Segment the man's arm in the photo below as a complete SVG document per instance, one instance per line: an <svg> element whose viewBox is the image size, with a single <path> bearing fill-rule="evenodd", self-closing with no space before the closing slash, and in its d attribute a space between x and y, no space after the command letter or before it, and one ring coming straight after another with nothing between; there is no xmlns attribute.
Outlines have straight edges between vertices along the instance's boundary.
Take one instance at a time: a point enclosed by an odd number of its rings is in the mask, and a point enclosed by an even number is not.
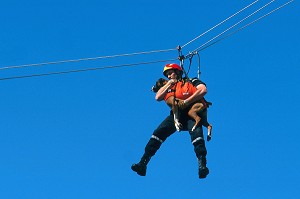
<svg viewBox="0 0 300 199"><path fill-rule="evenodd" d="M185 100L179 100L178 105L180 109L184 109L191 105L192 104L200 100L206 95L207 91L207 89L206 84L201 81L197 78L193 78L192 80L191 78L191 82L196 88L196 90L193 95L192 95Z"/></svg>
<svg viewBox="0 0 300 199"><path fill-rule="evenodd" d="M162 101L167 93L168 89L170 89L176 82L176 80L172 79L168 81L164 86L160 88L156 94L155 99L158 101Z"/></svg>
<svg viewBox="0 0 300 199"><path fill-rule="evenodd" d="M197 89L194 94L190 96L190 97L183 101L184 102L184 106L186 107L201 99L205 96L207 92L207 88L206 88L205 84L200 84L196 86L196 90Z"/></svg>

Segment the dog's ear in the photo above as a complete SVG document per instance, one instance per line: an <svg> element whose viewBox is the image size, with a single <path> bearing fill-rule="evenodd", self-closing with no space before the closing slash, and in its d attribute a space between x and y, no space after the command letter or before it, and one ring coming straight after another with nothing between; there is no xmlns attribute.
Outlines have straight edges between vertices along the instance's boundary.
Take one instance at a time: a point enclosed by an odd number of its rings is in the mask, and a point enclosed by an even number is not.
<svg viewBox="0 0 300 199"><path fill-rule="evenodd" d="M152 85L151 91L155 93L157 93L159 89L157 86L158 85L154 85L153 87Z"/></svg>
<svg viewBox="0 0 300 199"><path fill-rule="evenodd" d="M160 88L166 84L167 80L163 78L159 78L156 82L157 83L153 86L152 86L151 90L155 93L157 93Z"/></svg>
<svg viewBox="0 0 300 199"><path fill-rule="evenodd" d="M163 85L167 82L167 80L163 78L158 78L160 79L156 82L158 82Z"/></svg>

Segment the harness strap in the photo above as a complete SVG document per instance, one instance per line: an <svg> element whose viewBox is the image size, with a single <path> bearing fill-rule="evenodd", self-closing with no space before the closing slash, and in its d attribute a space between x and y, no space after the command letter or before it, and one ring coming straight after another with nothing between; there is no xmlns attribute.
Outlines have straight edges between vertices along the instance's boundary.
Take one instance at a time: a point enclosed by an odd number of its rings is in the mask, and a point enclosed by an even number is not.
<svg viewBox="0 0 300 199"><path fill-rule="evenodd" d="M178 51L178 55L179 54L178 58L180 62L180 66L182 69L185 76L188 80L189 82L188 73L185 71L184 66L184 60L187 58L182 54L181 47L179 46L177 47Z"/></svg>

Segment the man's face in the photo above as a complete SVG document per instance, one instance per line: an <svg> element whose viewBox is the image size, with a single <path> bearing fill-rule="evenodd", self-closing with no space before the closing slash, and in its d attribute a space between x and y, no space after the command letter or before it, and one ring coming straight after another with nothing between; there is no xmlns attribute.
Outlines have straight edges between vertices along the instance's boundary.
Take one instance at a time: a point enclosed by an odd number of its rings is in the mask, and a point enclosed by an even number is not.
<svg viewBox="0 0 300 199"><path fill-rule="evenodd" d="M166 74L169 80L170 79L176 79L177 78L177 74L176 74L175 70L171 70L173 69L169 70L166 72Z"/></svg>

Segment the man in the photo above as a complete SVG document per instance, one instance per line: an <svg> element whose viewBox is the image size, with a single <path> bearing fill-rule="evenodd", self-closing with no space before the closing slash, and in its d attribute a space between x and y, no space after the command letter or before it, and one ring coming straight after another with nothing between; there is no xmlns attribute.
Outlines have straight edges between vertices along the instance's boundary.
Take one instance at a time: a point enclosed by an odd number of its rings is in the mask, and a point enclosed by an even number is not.
<svg viewBox="0 0 300 199"><path fill-rule="evenodd" d="M195 121L189 117L187 113L190 107L193 103L202 99L207 92L206 85L202 82L196 78L191 79L191 83L185 79L181 78L183 73L182 68L178 65L173 63L165 65L163 73L169 80L167 84L160 88L156 94L155 99L158 101L162 101L168 93L173 92L178 100L178 105L181 110L180 122L182 125L182 130L189 131L190 136L192 144L193 144L195 153L198 159L199 168L198 169L199 178L204 178L209 174L209 170L206 166L206 157L207 151L205 146L205 142L203 138L203 133L202 126L197 127L194 131L192 131ZM176 132L176 127L175 127L173 114L171 114L165 118L165 119L157 128L153 133L145 148L145 152L142 157L139 163L131 165L131 169L141 176L146 176L147 165L151 158L156 152L160 147L163 142L171 135ZM192 92L191 86L195 86L197 90Z"/></svg>

